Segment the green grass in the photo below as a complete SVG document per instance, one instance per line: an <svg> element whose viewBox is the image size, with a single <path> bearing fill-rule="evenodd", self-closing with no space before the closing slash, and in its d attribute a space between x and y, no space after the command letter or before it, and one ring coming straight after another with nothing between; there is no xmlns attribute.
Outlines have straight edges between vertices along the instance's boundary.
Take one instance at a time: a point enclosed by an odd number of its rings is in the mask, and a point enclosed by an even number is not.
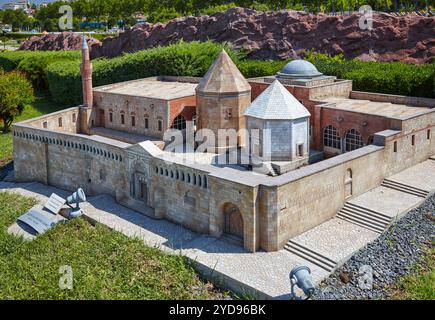
<svg viewBox="0 0 435 320"><path fill-rule="evenodd" d="M12 224L16 218L35 204L37 200L2 191L0 195L0 300L7 299L205 299L220 298L224 295L212 290L211 286L200 281L191 265L183 257L165 254L155 248L146 247L139 239L131 239L102 225L93 226L81 218L58 225L47 233L37 237L33 242L26 242L6 232L8 226ZM71 266L73 273L73 290L59 289L59 268L64 265Z"/></svg>
<svg viewBox="0 0 435 320"><path fill-rule="evenodd" d="M409 300L435 300L435 249L430 249L427 256L419 263L415 266L410 274L399 280L396 285L395 292L392 299Z"/></svg>
<svg viewBox="0 0 435 320"><path fill-rule="evenodd" d="M16 118L14 122L17 122L33 118L52 112L65 108L66 107L55 103L50 100L48 94L44 92L40 92L37 96L34 103L26 106L22 114ZM0 125L0 168L5 164L12 160L12 136L10 132L6 133L2 132L3 128Z"/></svg>

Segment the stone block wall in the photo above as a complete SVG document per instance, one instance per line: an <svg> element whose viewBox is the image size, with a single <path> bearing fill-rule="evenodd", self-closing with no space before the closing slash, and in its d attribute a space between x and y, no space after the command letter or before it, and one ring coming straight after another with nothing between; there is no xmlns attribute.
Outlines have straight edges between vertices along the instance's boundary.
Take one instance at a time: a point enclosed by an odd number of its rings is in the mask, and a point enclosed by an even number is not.
<svg viewBox="0 0 435 320"><path fill-rule="evenodd" d="M67 109L55 112L32 119L27 122L27 124L33 127L42 129L46 129L61 132L74 133L78 133L80 129L79 116L79 107L75 107Z"/></svg>
<svg viewBox="0 0 435 320"><path fill-rule="evenodd" d="M98 91L94 91L94 98L97 122L94 126L98 126L130 133L146 135L162 139L164 133L169 127L169 102L164 100L108 93ZM158 121L162 121L162 130L159 130ZM148 118L148 129L145 125L145 118ZM102 114L100 110L104 110L104 120ZM122 114L124 118L124 125L122 122ZM132 117L135 118L133 127ZM109 117L112 112L112 121Z"/></svg>
<svg viewBox="0 0 435 320"><path fill-rule="evenodd" d="M36 181L58 187L67 190L73 191L80 187L84 189L86 193L92 195L106 193L118 199L122 196L122 190L126 190L125 162L124 164L125 153L123 148L103 142L95 141L90 137L60 132L54 132L16 124L13 128L14 144L14 157L15 173L17 181Z"/></svg>

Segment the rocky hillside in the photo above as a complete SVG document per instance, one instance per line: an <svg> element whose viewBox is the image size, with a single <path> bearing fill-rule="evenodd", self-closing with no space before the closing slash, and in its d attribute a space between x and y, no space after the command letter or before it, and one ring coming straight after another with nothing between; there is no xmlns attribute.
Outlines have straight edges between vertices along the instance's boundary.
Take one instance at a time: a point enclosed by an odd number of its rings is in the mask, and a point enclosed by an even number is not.
<svg viewBox="0 0 435 320"><path fill-rule="evenodd" d="M65 32L57 34L49 34L42 36L34 36L23 42L18 50L29 50L33 51L38 50L46 51L67 50L79 50L81 47L82 35L76 34L69 32ZM92 38L88 38L88 46L101 45L100 41Z"/></svg>
<svg viewBox="0 0 435 320"><path fill-rule="evenodd" d="M342 53L348 58L359 58L364 60L383 61L401 61L415 63L425 63L435 56L435 17L424 17L413 15L398 17L388 14L375 14L373 18L373 31L361 30L359 26L360 15L331 16L290 11L264 12L240 8L233 8L223 12L208 16L177 18L165 24L159 23L138 25L116 37L111 37L92 45L91 54L93 58L102 57L114 57L126 52L132 52L158 46L164 46L182 39L186 41L198 40L203 41L208 39L220 42L230 42L237 48L243 48L249 52L249 57L255 59L284 59L297 56L307 50L337 54Z"/></svg>

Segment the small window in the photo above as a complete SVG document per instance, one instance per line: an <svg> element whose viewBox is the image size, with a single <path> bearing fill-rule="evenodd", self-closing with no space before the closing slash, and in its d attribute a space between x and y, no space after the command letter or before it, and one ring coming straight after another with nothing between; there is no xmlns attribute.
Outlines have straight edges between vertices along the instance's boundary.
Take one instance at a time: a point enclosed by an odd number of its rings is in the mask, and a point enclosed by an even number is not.
<svg viewBox="0 0 435 320"><path fill-rule="evenodd" d="M394 146L393 149L394 147L394 152L397 152L397 141L394 141Z"/></svg>
<svg viewBox="0 0 435 320"><path fill-rule="evenodd" d="M148 129L149 127L149 119L147 116L145 119L145 129Z"/></svg>
<svg viewBox="0 0 435 320"><path fill-rule="evenodd" d="M113 114L111 111L109 114L109 121L112 122L113 122Z"/></svg>
<svg viewBox="0 0 435 320"><path fill-rule="evenodd" d="M162 120L158 120L158 131L162 131L163 130L162 125Z"/></svg>
<svg viewBox="0 0 435 320"><path fill-rule="evenodd" d="M48 123L47 122L43 122L43 128L47 129L48 125Z"/></svg>
<svg viewBox="0 0 435 320"><path fill-rule="evenodd" d="M232 118L232 107L226 107L225 110L225 116L224 114L225 120L231 120Z"/></svg>
<svg viewBox="0 0 435 320"><path fill-rule="evenodd" d="M298 144L297 147L298 156L302 157L304 153L304 144Z"/></svg>
<svg viewBox="0 0 435 320"><path fill-rule="evenodd" d="M121 124L124 125L125 123L125 118L124 114L121 114Z"/></svg>
<svg viewBox="0 0 435 320"><path fill-rule="evenodd" d="M411 140L412 146L416 145L415 144L415 135L412 135Z"/></svg>
<svg viewBox="0 0 435 320"><path fill-rule="evenodd" d="M427 140L430 140L431 132L429 128L427 131Z"/></svg>
<svg viewBox="0 0 435 320"><path fill-rule="evenodd" d="M62 117L58 118L58 126L61 127L62 127L62 118L60 118Z"/></svg>
<svg viewBox="0 0 435 320"><path fill-rule="evenodd" d="M76 113L73 113L72 116L72 122L75 123L76 121Z"/></svg>
<svg viewBox="0 0 435 320"><path fill-rule="evenodd" d="M135 116L131 116L131 123L132 127L135 127Z"/></svg>

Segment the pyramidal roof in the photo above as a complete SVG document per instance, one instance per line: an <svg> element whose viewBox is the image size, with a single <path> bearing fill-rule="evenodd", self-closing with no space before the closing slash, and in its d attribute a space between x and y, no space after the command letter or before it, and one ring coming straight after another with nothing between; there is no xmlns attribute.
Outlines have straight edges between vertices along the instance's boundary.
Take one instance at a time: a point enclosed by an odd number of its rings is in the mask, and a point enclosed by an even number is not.
<svg viewBox="0 0 435 320"><path fill-rule="evenodd" d="M222 50L217 59L212 65L207 72L197 87L196 90L200 92L211 93L233 93L250 91L251 89L250 85L238 69L225 50Z"/></svg>
<svg viewBox="0 0 435 320"><path fill-rule="evenodd" d="M257 97L245 111L245 116L249 116L262 119L279 120L289 120L302 118L310 116L309 111L276 79L270 86Z"/></svg>

